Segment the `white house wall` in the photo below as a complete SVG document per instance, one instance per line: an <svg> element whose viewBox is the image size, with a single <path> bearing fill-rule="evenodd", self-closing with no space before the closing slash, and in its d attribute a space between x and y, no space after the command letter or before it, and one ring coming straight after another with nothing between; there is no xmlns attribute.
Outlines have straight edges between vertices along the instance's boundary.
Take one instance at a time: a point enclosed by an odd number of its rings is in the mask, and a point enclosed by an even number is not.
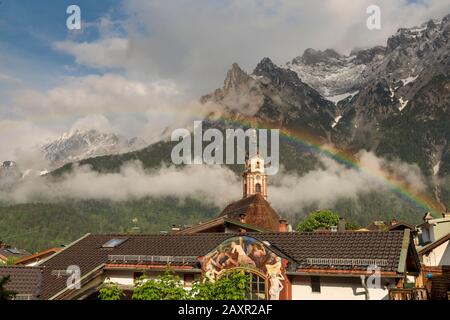
<svg viewBox="0 0 450 320"><path fill-rule="evenodd" d="M134 273L143 271L123 270L107 270L105 276L105 282L113 282L119 285L128 286L134 286ZM150 279L154 279L165 274L161 271L145 271L145 275ZM183 283L184 287L188 285L184 281L184 274L176 272L177 275ZM198 281L200 277L200 274L195 274L195 278L194 281Z"/></svg>
<svg viewBox="0 0 450 320"><path fill-rule="evenodd" d="M107 270L106 274L105 275L105 282L113 282L119 285L128 286L133 286L134 284L134 273L138 271L128 270ZM151 279L151 278L155 278L159 275L162 275L162 273L154 272L146 272L147 277Z"/></svg>
<svg viewBox="0 0 450 320"><path fill-rule="evenodd" d="M447 241L430 251L427 255L423 255L423 263L427 266L450 266L450 241Z"/></svg>
<svg viewBox="0 0 450 320"><path fill-rule="evenodd" d="M321 293L312 293L310 276L293 276L292 281L292 299L295 300L366 300L365 290L362 286L361 281L359 277L338 277L322 276L320 277L321 287ZM389 287L395 287L395 280L385 278L381 279L381 288L375 289L369 288L369 300L377 300L388 299L388 288L383 286L389 283Z"/></svg>

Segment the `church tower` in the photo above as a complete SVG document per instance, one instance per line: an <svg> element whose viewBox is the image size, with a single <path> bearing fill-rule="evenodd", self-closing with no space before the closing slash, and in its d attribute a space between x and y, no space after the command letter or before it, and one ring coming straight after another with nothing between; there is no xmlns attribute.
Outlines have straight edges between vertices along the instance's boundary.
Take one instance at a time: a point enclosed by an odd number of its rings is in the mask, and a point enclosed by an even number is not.
<svg viewBox="0 0 450 320"><path fill-rule="evenodd" d="M267 196L266 177L264 165L264 159L257 153L255 156L249 159L246 159L244 172L243 175L243 198L259 193L267 200Z"/></svg>

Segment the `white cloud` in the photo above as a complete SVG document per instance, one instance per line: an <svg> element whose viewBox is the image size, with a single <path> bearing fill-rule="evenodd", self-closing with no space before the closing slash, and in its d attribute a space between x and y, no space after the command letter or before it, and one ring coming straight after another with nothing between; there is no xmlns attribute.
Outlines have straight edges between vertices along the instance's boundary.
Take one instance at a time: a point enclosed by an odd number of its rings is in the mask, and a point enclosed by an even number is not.
<svg viewBox="0 0 450 320"><path fill-rule="evenodd" d="M171 167L165 167L156 172L148 172L143 169L141 164L137 162L124 165L119 173L100 174L91 170L86 166L77 168L73 173L69 174L56 183L50 183L38 177L25 180L14 189L11 193L7 195L6 200L17 202L27 202L40 199L50 201L61 200L69 198L80 199L110 199L114 201L118 201L141 198L147 196L159 197L164 196L176 196L180 198L191 197L222 206L231 200L239 197L238 179L232 171L216 166L189 166L182 169ZM207 183L215 180L214 193Z"/></svg>
<svg viewBox="0 0 450 320"><path fill-rule="evenodd" d="M45 137L54 136L55 126L65 131L78 119L94 114L106 116L112 127L120 133L141 134L149 142L156 141L166 129L182 126L194 119L200 119L209 110L195 102L201 94L207 93L221 85L227 69L235 60L250 71L262 57L268 56L280 64L290 60L308 47L321 49L332 47L345 52L356 46L385 44L387 37L400 27L416 25L430 18L438 18L450 11L450 2L440 0L426 0L409 4L405 1L377 0L377 4L382 8L382 31L370 31L365 27L366 9L373 0L360 0L349 5L348 0L321 0L315 1L240 0L218 1L201 0L188 3L182 0L167 1L145 0L125 0L121 7L128 13L128 17L113 21L108 14L97 22L88 24L99 31L100 37L90 42L77 42L77 37L71 33L66 40L53 43L55 49L73 56L78 64L113 73L68 78L49 89L43 90L32 88L12 90L10 107L0 106L0 114L16 119L18 127L7 133L0 148L1 158L11 156L17 146L27 146ZM0 73L0 82L16 82L15 76ZM9 125L3 127L3 132L8 131Z"/></svg>
<svg viewBox="0 0 450 320"><path fill-rule="evenodd" d="M95 68L111 68L118 69L126 67L128 42L126 39L118 38L106 38L108 39L103 39L89 43L85 42L80 43L69 40L54 43L55 48L61 51L75 56L77 63L83 65Z"/></svg>
<svg viewBox="0 0 450 320"><path fill-rule="evenodd" d="M155 106L166 104L179 93L175 84L168 82L159 82L147 83L130 80L122 76L114 74L107 74L105 75L91 75L83 77L69 78L62 84L44 92L30 89L18 91L15 96L14 103L23 111L26 116L30 117L56 115L84 115L93 113L114 112L143 112L148 110Z"/></svg>
<svg viewBox="0 0 450 320"><path fill-rule="evenodd" d="M20 161L23 157L24 153L28 153L37 148L35 147L42 145L43 142L48 140L57 136L55 132L42 126L38 126L27 120L4 120L0 119L0 161L9 160L13 160Z"/></svg>
<svg viewBox="0 0 450 320"><path fill-rule="evenodd" d="M109 133L114 131L111 123L109 119L103 115L99 114L92 114L77 120L72 126L70 132L78 131L95 130L105 133Z"/></svg>
<svg viewBox="0 0 450 320"><path fill-rule="evenodd" d="M334 48L347 54L353 48L386 43L387 38L399 28L413 26L424 22L430 18L439 18L450 11L450 2L439 0L427 0L414 2L385 0L375 1L381 8L382 29L378 31L368 30L366 26L367 13L366 8L375 2L371 0L354 1L350 5L348 0L319 0L314 2L291 0L282 1L266 0L243 0L216 1L202 0L188 3L184 1L128 0L123 3L130 18L120 22L127 35L118 37L116 33L104 31L111 27L114 31L118 26L110 23L102 23L102 38L91 42L78 43L71 41L58 42L55 46L67 53L73 55L78 63L97 68L125 68L131 74L138 74L145 77L168 79L182 83L198 94L210 91L221 83L226 69L233 62L239 62L245 69L251 69L263 56L268 56L278 63L283 63L302 53L308 46L319 49Z"/></svg>

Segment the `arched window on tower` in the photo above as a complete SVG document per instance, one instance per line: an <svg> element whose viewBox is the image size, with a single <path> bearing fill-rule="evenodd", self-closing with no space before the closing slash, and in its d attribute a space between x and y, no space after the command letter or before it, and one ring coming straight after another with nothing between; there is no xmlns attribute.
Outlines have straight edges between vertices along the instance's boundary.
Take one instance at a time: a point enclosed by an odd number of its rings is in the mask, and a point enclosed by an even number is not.
<svg viewBox="0 0 450 320"><path fill-rule="evenodd" d="M260 163L258 160L256 164L256 169L260 169Z"/></svg>
<svg viewBox="0 0 450 320"><path fill-rule="evenodd" d="M258 183L255 185L255 189L257 193L261 193L261 185L262 184Z"/></svg>

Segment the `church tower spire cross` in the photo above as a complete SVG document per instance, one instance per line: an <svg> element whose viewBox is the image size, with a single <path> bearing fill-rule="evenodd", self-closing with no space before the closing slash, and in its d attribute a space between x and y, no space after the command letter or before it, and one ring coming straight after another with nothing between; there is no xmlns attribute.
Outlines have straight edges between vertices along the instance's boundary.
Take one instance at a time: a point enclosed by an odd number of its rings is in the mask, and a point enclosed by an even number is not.
<svg viewBox="0 0 450 320"><path fill-rule="evenodd" d="M243 175L243 198L259 193L267 200L267 187L266 185L267 177L265 173L264 158L260 156L259 151L256 155L249 159L246 159L244 172Z"/></svg>

